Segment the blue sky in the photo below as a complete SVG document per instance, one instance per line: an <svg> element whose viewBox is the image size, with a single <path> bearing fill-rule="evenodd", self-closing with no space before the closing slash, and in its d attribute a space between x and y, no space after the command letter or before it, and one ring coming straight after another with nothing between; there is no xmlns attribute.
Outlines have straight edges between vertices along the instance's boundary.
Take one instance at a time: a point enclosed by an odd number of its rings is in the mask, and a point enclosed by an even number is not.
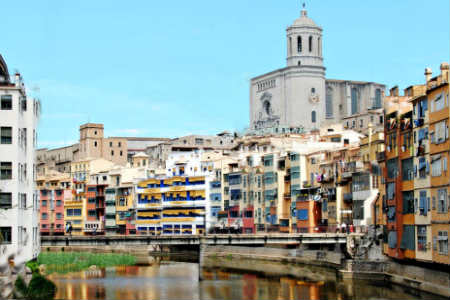
<svg viewBox="0 0 450 300"><path fill-rule="evenodd" d="M301 1L238 0L218 1L205 0L179 1L116 1L108 0L84 1L9 1L2 3L2 28L0 51L12 72L17 69L21 72L30 91L42 100L43 112L39 127L39 147L56 147L75 142L78 138L78 126L88 121L105 124L105 135L110 136L144 136L173 137L192 133L213 134L223 130L243 130L248 124L250 78L284 66L286 53L285 30L300 14ZM323 52L328 78L373 81L404 88L410 85L423 83L425 67L430 66L437 75L441 61L449 61L449 0L424 1L398 0L363 1L359 0L311 0L306 2L309 16L324 29Z"/></svg>

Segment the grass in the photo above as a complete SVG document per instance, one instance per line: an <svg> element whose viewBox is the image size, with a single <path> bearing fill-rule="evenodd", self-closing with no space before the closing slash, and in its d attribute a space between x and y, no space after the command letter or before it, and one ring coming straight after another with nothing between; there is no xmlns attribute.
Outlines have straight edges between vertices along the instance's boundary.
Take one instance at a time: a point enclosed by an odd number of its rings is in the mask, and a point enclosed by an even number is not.
<svg viewBox="0 0 450 300"><path fill-rule="evenodd" d="M46 265L46 272L49 274L55 272L60 273L64 273L80 271L88 268L94 265L98 267L107 267L114 266L133 265L137 262L135 256L124 254L98 254L86 252L41 252L36 260L39 265Z"/></svg>

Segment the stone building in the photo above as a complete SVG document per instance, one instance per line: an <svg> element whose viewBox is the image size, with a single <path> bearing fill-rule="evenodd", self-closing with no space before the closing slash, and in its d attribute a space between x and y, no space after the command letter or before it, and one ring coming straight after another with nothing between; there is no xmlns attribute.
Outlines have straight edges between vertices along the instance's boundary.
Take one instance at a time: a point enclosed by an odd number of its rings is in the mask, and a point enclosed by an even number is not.
<svg viewBox="0 0 450 300"><path fill-rule="evenodd" d="M317 129L326 124L342 123L349 128L362 132L366 130L370 122L382 129L383 117L382 107L385 85L369 82L344 80L326 79L323 61L322 44L322 28L309 18L304 7L300 16L286 31L287 47L287 66L283 68L252 78L250 85L250 120L249 133L274 133L299 132Z"/></svg>

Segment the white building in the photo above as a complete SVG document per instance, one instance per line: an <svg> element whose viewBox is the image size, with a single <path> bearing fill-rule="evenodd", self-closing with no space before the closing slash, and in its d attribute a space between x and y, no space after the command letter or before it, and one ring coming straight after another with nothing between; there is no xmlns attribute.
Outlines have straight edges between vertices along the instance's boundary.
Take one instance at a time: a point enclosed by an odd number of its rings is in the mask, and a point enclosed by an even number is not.
<svg viewBox="0 0 450 300"><path fill-rule="evenodd" d="M0 144L0 230L2 237L0 248L2 255L16 253L22 260L28 260L38 256L40 249L40 241L38 219L38 198L34 188L35 180L34 160L36 141L36 127L40 109L40 103L26 95L26 91L20 74L16 73L14 77L14 82L11 81L6 64L0 54L0 133L1 137Z"/></svg>
<svg viewBox="0 0 450 300"><path fill-rule="evenodd" d="M347 127L359 131L365 131L368 127L369 122L383 129L382 106L385 86L372 82L326 79L323 62L322 43L322 28L307 16L307 11L303 9L299 18L294 21L286 30L287 48L287 66L253 78L250 84L250 120L249 133L295 133L317 129L326 124L341 123Z"/></svg>

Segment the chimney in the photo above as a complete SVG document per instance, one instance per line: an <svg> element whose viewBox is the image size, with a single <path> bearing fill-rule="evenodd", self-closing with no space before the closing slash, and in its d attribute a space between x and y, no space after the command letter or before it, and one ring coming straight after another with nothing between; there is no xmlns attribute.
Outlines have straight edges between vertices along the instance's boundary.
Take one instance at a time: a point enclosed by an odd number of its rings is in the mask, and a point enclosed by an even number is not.
<svg viewBox="0 0 450 300"><path fill-rule="evenodd" d="M15 75L15 86L18 87L19 87L21 82L20 73L16 72Z"/></svg>
<svg viewBox="0 0 450 300"><path fill-rule="evenodd" d="M398 96L399 94L399 90L398 86L395 86L391 88L390 91L390 96Z"/></svg>
<svg viewBox="0 0 450 300"><path fill-rule="evenodd" d="M449 64L444 62L445 63L441 63L440 67L441 73L441 77L443 82L448 82L449 66Z"/></svg>
<svg viewBox="0 0 450 300"><path fill-rule="evenodd" d="M427 84L428 82L431 78L432 72L431 68L425 68L425 73L424 73L426 81Z"/></svg>

